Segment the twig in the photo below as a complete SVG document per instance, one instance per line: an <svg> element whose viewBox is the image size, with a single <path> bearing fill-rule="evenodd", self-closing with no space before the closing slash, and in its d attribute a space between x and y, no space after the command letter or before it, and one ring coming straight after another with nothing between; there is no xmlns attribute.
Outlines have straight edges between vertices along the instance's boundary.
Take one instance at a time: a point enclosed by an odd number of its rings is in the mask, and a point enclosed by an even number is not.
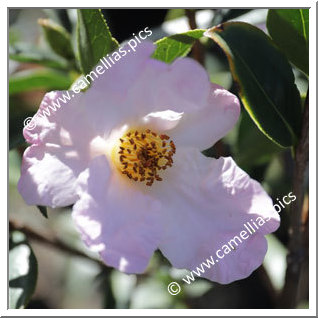
<svg viewBox="0 0 318 318"><path fill-rule="evenodd" d="M297 298L299 286L299 280L305 253L303 245L302 206L303 208L304 192L304 174L308 163L309 151L309 90L307 93L303 117L302 128L300 139L295 151L295 168L293 178L293 192L297 199L291 208L291 218L289 232L290 241L289 242L289 253L287 257L287 267L284 287L279 305L283 308L295 308L297 304Z"/></svg>
<svg viewBox="0 0 318 318"><path fill-rule="evenodd" d="M204 65L204 48L202 44L201 44L199 40L196 40L193 46L192 50L193 54L193 58L198 61L201 65ZM185 13L188 19L188 22L191 30L197 29L197 25L195 17L195 11L192 9L185 9Z"/></svg>
<svg viewBox="0 0 318 318"><path fill-rule="evenodd" d="M103 262L97 259L92 258L83 252L80 251L69 246L59 239L55 237L50 237L50 238L41 234L41 233L37 232L33 229L23 225L19 225L15 222L11 220L9 222L9 227L10 231L17 230L22 232L26 235L28 239L36 241L42 244L45 244L50 246L61 251L74 256L87 258L103 267L107 268Z"/></svg>

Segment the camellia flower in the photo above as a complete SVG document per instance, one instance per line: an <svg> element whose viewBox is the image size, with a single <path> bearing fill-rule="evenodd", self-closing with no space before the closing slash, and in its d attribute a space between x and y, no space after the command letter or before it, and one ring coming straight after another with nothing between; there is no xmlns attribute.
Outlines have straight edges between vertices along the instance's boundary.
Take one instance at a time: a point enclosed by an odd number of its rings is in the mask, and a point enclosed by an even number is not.
<svg viewBox="0 0 318 318"><path fill-rule="evenodd" d="M201 275L215 282L226 283L249 276L262 262L267 250L267 243L264 235L275 231L279 225L279 217L273 208L272 201L258 182L252 179L236 165L232 158L207 159L201 152L226 135L239 118L240 108L238 99L220 86L210 83L208 75L202 66L190 58L178 59L169 65L150 57L155 47L150 41L138 45L137 51L129 53L93 82L89 89L76 95L66 104L46 118L37 117L36 126L33 130L24 129L24 136L31 145L24 153L21 176L17 187L27 204L60 207L74 204L72 215L85 243L99 253L105 263L127 273L140 273L144 272L154 251L158 248L174 267L192 270L228 241L244 230L244 223L251 220L266 220L264 225L220 262ZM38 112L43 110L64 92L51 92L45 95Z"/></svg>

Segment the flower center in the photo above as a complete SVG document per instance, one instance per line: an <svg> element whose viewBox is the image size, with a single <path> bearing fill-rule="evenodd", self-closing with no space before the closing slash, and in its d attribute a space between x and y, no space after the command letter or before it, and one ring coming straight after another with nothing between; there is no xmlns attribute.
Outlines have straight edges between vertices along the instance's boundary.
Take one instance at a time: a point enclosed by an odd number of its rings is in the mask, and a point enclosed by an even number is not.
<svg viewBox="0 0 318 318"><path fill-rule="evenodd" d="M147 186L151 186L155 180L162 181L162 178L160 177L158 172L172 166L173 162L172 157L176 150L176 147L170 137L164 134L158 134L148 129L144 130L132 130L128 132L119 139L119 144L116 150L117 152L114 157L117 168L130 179L136 181L145 182Z"/></svg>

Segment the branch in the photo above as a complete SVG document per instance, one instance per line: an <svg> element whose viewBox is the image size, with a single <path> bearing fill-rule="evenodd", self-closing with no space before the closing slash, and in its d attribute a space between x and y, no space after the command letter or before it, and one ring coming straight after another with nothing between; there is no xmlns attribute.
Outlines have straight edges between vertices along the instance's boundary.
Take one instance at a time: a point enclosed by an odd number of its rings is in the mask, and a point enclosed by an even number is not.
<svg viewBox="0 0 318 318"><path fill-rule="evenodd" d="M256 274L257 274L264 289L265 292L266 290L266 297L267 295L270 301L272 307L273 305L274 307L277 297L277 293L272 283L271 279L268 274L263 264L257 269Z"/></svg>
<svg viewBox="0 0 318 318"><path fill-rule="evenodd" d="M28 239L36 241L42 244L45 244L61 251L65 253L70 254L74 256L87 258L105 268L107 268L103 262L97 259L92 258L83 252L80 251L69 246L59 239L55 237L50 237L50 238L42 235L41 233L37 232L33 229L26 226L20 225L15 222L11 220L9 222L9 227L10 231L16 230L22 232L26 235Z"/></svg>
<svg viewBox="0 0 318 318"><path fill-rule="evenodd" d="M293 178L293 192L297 199L291 207L291 218L289 232L289 236L290 238L288 247L289 251L287 258L287 267L284 287L282 293L280 304L283 308L295 308L297 304L297 298L299 287L300 275L305 253L303 241L302 211L304 196L304 174L308 163L309 155L309 91L308 89L305 103L303 116L302 129L300 139L295 151L295 168Z"/></svg>

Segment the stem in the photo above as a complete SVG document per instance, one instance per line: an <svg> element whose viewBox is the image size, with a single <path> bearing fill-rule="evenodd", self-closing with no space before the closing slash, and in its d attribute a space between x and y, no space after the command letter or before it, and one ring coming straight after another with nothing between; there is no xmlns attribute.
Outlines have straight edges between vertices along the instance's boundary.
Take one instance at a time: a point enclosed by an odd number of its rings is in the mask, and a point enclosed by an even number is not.
<svg viewBox="0 0 318 318"><path fill-rule="evenodd" d="M204 50L203 46L199 40L196 40L192 48L192 50L193 58L198 61L201 65L204 65ZM185 9L185 13L188 19L188 22L191 30L197 29L197 25L195 17L195 10L191 9Z"/></svg>
<svg viewBox="0 0 318 318"><path fill-rule="evenodd" d="M25 226L19 225L15 222L11 220L9 222L9 227L10 231L14 231L15 230L23 232L27 237L28 239L33 240L52 247L61 251L65 253L70 254L74 256L87 258L105 268L105 264L101 261L97 259L92 258L83 252L80 251L69 246L59 239L55 237L51 237L49 238L37 232L33 229Z"/></svg>
<svg viewBox="0 0 318 318"><path fill-rule="evenodd" d="M284 287L282 293L280 305L284 308L295 308L297 304L297 299L299 287L299 281L305 253L303 242L302 211L304 196L304 174L308 163L309 153L309 91L308 89L306 98L303 116L302 129L300 139L295 151L295 166L293 178L293 193L297 199L291 207L291 216L289 232L289 246L288 244L289 253L287 257L287 267Z"/></svg>

